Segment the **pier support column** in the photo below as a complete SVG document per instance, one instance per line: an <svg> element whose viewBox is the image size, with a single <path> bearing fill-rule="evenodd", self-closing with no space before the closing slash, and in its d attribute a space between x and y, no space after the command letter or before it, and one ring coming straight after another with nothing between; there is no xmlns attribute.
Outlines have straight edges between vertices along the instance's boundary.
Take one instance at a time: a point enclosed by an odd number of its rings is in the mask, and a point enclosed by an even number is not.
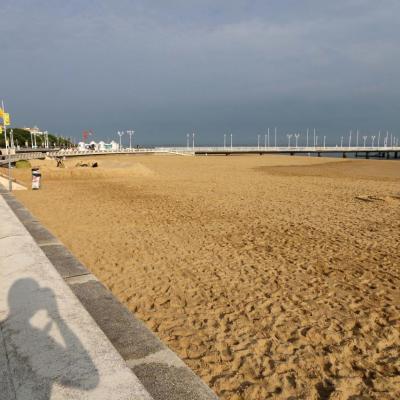
<svg viewBox="0 0 400 400"><path fill-rule="evenodd" d="M398 157L398 152L396 152L398 151L394 152L394 158L397 159Z"/></svg>
<svg viewBox="0 0 400 400"><path fill-rule="evenodd" d="M347 158L347 156L345 152L342 153L342 158Z"/></svg>
<svg viewBox="0 0 400 400"><path fill-rule="evenodd" d="M319 152L317 152L317 156L320 157L321 157L321 153Z"/></svg>
<svg viewBox="0 0 400 400"><path fill-rule="evenodd" d="M369 159L369 152L366 152L365 155L366 159Z"/></svg>
<svg viewBox="0 0 400 400"><path fill-rule="evenodd" d="M390 153L388 150L386 153L386 159L390 159Z"/></svg>

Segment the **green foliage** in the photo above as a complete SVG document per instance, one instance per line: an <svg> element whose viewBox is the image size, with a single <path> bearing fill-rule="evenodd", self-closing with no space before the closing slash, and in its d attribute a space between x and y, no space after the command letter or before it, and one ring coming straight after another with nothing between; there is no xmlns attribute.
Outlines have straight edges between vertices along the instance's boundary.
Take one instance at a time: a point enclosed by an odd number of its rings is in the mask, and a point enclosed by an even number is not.
<svg viewBox="0 0 400 400"><path fill-rule="evenodd" d="M31 163L27 160L18 160L20 161L16 161L16 168L22 169L26 169L31 168Z"/></svg>
<svg viewBox="0 0 400 400"><path fill-rule="evenodd" d="M29 131L19 128L13 128L14 143L17 147L17 143L23 149L26 145L31 148L31 136ZM68 147L72 145L71 141L67 139L49 133L49 143L50 147ZM4 132L0 136L0 148L5 148L5 137ZM42 147L42 139L44 144L44 138L37 136L37 143L38 147ZM7 128L7 137L9 138L10 129L11 128Z"/></svg>

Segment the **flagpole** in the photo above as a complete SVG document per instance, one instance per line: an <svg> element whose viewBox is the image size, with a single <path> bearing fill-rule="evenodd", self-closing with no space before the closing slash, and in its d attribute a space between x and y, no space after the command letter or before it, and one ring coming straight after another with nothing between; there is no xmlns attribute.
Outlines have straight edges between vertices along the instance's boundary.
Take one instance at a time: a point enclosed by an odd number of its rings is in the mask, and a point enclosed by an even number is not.
<svg viewBox="0 0 400 400"><path fill-rule="evenodd" d="M7 136L6 125L4 116L5 112L4 105L4 101L2 100L3 119L3 126L5 138L6 149L8 148L8 174L9 186L9 190L11 193L12 189L11 170L11 151L10 146L8 146L7 145Z"/></svg>

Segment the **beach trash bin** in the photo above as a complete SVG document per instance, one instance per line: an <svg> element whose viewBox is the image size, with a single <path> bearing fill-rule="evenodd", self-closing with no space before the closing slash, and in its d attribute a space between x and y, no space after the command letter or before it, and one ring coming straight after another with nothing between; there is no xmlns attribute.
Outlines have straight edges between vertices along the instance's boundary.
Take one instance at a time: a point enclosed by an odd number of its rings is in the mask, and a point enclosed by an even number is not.
<svg viewBox="0 0 400 400"><path fill-rule="evenodd" d="M39 168L32 168L32 188L33 190L37 190L40 189L41 181L41 173Z"/></svg>

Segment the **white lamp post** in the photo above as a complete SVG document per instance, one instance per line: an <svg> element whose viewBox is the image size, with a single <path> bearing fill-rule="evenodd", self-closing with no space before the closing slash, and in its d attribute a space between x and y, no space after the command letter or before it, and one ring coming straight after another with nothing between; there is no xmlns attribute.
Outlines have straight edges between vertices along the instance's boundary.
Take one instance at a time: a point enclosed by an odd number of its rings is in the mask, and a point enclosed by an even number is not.
<svg viewBox="0 0 400 400"><path fill-rule="evenodd" d="M224 149L226 149L226 134L224 134Z"/></svg>
<svg viewBox="0 0 400 400"><path fill-rule="evenodd" d="M290 149L290 143L291 137L294 135L291 134L287 134L288 142L288 146Z"/></svg>
<svg viewBox="0 0 400 400"><path fill-rule="evenodd" d="M364 149L366 146L366 142L367 136L363 136L364 144Z"/></svg>
<svg viewBox="0 0 400 400"><path fill-rule="evenodd" d="M341 137L341 148L343 148L343 139L344 139L342 135Z"/></svg>
<svg viewBox="0 0 400 400"><path fill-rule="evenodd" d="M372 146L371 146L373 149L374 145L375 136L371 136L372 142Z"/></svg>
<svg viewBox="0 0 400 400"><path fill-rule="evenodd" d="M233 148L233 136L231 132L230 137L230 145L232 151Z"/></svg>
<svg viewBox="0 0 400 400"><path fill-rule="evenodd" d="M298 146L298 139L300 136L300 134L296 134L294 135L295 137L295 145L297 149Z"/></svg>
<svg viewBox="0 0 400 400"><path fill-rule="evenodd" d="M117 133L119 137L119 149L121 152L122 148L122 136L124 135L124 131L118 131Z"/></svg>
<svg viewBox="0 0 400 400"><path fill-rule="evenodd" d="M257 137L258 151L260 147L260 134L258 134Z"/></svg>
<svg viewBox="0 0 400 400"><path fill-rule="evenodd" d="M128 134L130 139L129 142L129 147L131 151L132 148L132 136L134 136L135 131L133 130L128 130L127 133Z"/></svg>

